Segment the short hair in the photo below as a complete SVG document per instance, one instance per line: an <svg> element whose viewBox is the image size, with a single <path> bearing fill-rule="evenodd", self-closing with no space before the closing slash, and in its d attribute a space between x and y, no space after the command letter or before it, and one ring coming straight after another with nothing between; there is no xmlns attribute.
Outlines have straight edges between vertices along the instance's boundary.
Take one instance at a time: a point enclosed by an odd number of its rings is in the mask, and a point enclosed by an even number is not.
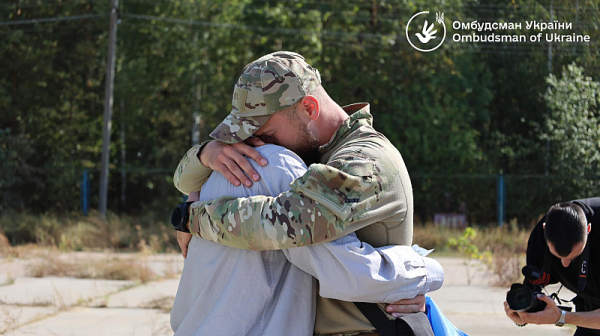
<svg viewBox="0 0 600 336"><path fill-rule="evenodd" d="M285 116L286 116L289 122L296 122L299 118L296 112L296 109L301 100L298 100L291 105L284 108L276 112ZM325 97L329 97L322 85L318 85L312 92L308 93L317 97L323 101Z"/></svg>
<svg viewBox="0 0 600 336"><path fill-rule="evenodd" d="M570 202L563 202L555 205L551 207L546 215L544 232L546 241L552 244L555 250L560 256L567 257L571 252L575 245L585 240L587 231L587 220L582 208L577 204Z"/></svg>
<svg viewBox="0 0 600 336"><path fill-rule="evenodd" d="M296 112L297 105L300 103L300 100L293 104L284 108L283 109L276 112L277 113L284 115L288 118L289 121L293 121L299 118Z"/></svg>

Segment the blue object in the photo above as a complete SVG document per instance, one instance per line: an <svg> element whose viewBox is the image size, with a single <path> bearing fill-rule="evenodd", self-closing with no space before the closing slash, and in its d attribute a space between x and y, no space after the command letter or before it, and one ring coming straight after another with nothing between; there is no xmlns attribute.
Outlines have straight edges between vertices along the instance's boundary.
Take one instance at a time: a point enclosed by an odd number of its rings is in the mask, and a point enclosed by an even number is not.
<svg viewBox="0 0 600 336"><path fill-rule="evenodd" d="M505 222L506 204L506 185L505 180L503 174L497 176L497 218L498 224L501 228Z"/></svg>
<svg viewBox="0 0 600 336"><path fill-rule="evenodd" d="M83 215L86 216L88 215L89 203L90 186L90 182L87 169L84 169L81 183L80 187L81 193L81 210Z"/></svg>
<svg viewBox="0 0 600 336"><path fill-rule="evenodd" d="M427 316L430 322L433 331L435 336L469 336L460 330L451 323L445 316L439 308L432 299L428 296L426 296L426 300Z"/></svg>

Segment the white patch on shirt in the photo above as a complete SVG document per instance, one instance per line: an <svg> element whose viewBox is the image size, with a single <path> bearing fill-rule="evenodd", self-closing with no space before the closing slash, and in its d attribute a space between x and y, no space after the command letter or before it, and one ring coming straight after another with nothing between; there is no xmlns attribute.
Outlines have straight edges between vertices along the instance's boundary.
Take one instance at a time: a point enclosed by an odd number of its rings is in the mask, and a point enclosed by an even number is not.
<svg viewBox="0 0 600 336"><path fill-rule="evenodd" d="M218 242L218 229L216 230L214 226L211 225L208 230L208 233L211 241L216 242Z"/></svg>
<svg viewBox="0 0 600 336"><path fill-rule="evenodd" d="M248 220L252 215L253 212L251 207L249 206L247 207L248 213L244 216L243 214L241 215L244 220Z"/></svg>
<svg viewBox="0 0 600 336"><path fill-rule="evenodd" d="M235 228L237 224L236 222L234 213L230 212L229 212L227 216L228 217L228 221L230 222L232 227Z"/></svg>
<svg viewBox="0 0 600 336"><path fill-rule="evenodd" d="M263 225L265 232L265 233L269 239L273 244L275 248L279 248L279 245L277 241L277 231L275 227L269 222L267 221L263 221Z"/></svg>

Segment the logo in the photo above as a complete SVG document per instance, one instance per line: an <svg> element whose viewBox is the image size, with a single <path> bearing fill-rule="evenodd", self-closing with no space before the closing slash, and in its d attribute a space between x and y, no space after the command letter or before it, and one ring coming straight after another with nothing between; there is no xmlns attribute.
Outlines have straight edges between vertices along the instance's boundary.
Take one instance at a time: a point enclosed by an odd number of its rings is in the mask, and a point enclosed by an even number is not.
<svg viewBox="0 0 600 336"><path fill-rule="evenodd" d="M584 260L582 262L581 270L581 274L584 274L584 276L587 272L587 262L588 261Z"/></svg>
<svg viewBox="0 0 600 336"><path fill-rule="evenodd" d="M440 47L444 41L446 36L446 29L444 21L444 13L436 13L435 21L432 20L430 25L428 21L429 15L429 11L424 11L416 14L411 17L406 27L406 37L410 45L415 49L422 52L430 52ZM409 34L409 28L412 22L416 29L416 33ZM440 38L438 34L439 27L443 29L443 36Z"/></svg>

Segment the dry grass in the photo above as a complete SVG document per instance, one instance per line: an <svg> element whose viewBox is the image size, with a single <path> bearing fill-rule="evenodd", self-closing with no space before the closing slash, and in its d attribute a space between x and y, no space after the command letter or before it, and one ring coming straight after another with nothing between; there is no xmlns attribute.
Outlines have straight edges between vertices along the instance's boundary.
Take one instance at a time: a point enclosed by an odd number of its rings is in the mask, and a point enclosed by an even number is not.
<svg viewBox="0 0 600 336"><path fill-rule="evenodd" d="M174 303L174 297L172 296L167 296L169 297L164 297L155 299L147 303L144 307L144 308L153 309L159 309L163 312L166 313L170 313Z"/></svg>
<svg viewBox="0 0 600 336"><path fill-rule="evenodd" d="M17 214L1 214L0 219L0 257L29 259L31 263L26 269L27 275L37 277L51 276L96 279L131 280L145 283L158 277L147 264L139 258L130 258L130 256L110 258L103 253L113 251L122 252L140 252L144 255L165 252L179 252L175 232L167 222L153 221L142 218L120 217L109 215L107 221L102 221L95 214L87 217L77 216L68 216ZM83 253L85 259L71 255L58 253L58 251L98 251L102 253L90 252L87 258L87 252Z"/></svg>
<svg viewBox="0 0 600 336"><path fill-rule="evenodd" d="M490 269L496 277L490 278L490 285L498 287L508 287L512 284L518 282L522 282L523 277L521 273L521 269L525 264L524 256L508 252L503 253L497 253L493 255L492 262Z"/></svg>
<svg viewBox="0 0 600 336"><path fill-rule="evenodd" d="M501 228L497 227L475 227L478 237L474 240L474 244L478 247L480 251L489 251L493 253L498 253L509 252L517 254L525 253L530 230L519 229L515 226L505 226ZM449 238L458 238L463 234L463 229L454 229L442 227L437 227L432 224L428 224L424 226L414 226L413 242L422 247L430 249L435 247L436 251L445 252L452 252L457 250L447 244Z"/></svg>
<svg viewBox="0 0 600 336"><path fill-rule="evenodd" d="M137 260L129 259L109 259L97 260L91 259L84 261L71 261L65 260L65 258L55 254L48 254L31 265L28 269L29 276L38 277L53 276L79 278L99 279L122 280L133 280L145 283L157 277L154 272L144 263Z"/></svg>
<svg viewBox="0 0 600 336"><path fill-rule="evenodd" d="M452 237L457 238L462 234L462 230L452 229L441 227L437 227L432 224L428 224L425 226L414 226L413 233L413 243L428 249L434 249L438 252L444 252L448 250L447 245L447 240Z"/></svg>
<svg viewBox="0 0 600 336"><path fill-rule="evenodd" d="M15 255L14 249L9 242L8 238L2 233L0 231L0 255L4 257L15 257L14 253Z"/></svg>
<svg viewBox="0 0 600 336"><path fill-rule="evenodd" d="M472 243L483 253L491 253L491 263L489 263L489 269L494 275L490 281L490 285L504 287L520 280L522 278L520 269L525 265L524 256L530 231L529 229L519 229L515 223L511 225L506 225L502 228L494 226L495 227L476 228L477 236ZM454 255L459 253L457 247L448 245L448 241L451 237L456 239L462 235L463 230L459 229L452 229L441 227L435 227L432 223L425 226L415 226L413 242L429 249L434 247L438 253Z"/></svg>
<svg viewBox="0 0 600 336"><path fill-rule="evenodd" d="M35 215L27 214L8 213L0 215L0 254L5 255L16 252L3 246L19 246L32 243L42 247L51 247L66 251L99 250L138 251L153 253L179 251L174 230L166 220L160 221L153 219L124 216L108 215L107 221L102 221L96 213L90 214L90 216L68 215L59 216L51 214Z"/></svg>
<svg viewBox="0 0 600 336"><path fill-rule="evenodd" d="M531 230L529 229L519 229L516 225L508 226L508 225L501 228L497 227L487 228L483 229L479 228L478 231L480 233L479 238L480 238L477 244L480 248L484 248L494 253L503 253L510 252L516 254L525 254L528 240Z"/></svg>
<svg viewBox="0 0 600 336"><path fill-rule="evenodd" d="M0 254L5 257L21 257L33 251L35 246L55 248L64 251L100 250L125 251L138 251L146 254L161 252L179 252L175 233L167 222L147 218L119 217L110 213L107 221L101 221L96 213L86 217L77 215L69 216L58 216L50 214L38 215L9 213L0 215ZM505 285L519 278L519 270L523 264L523 260L530 229L520 229L514 224L501 227L476 227L477 235L473 242L480 252L492 254L491 270L496 276L495 285ZM43 263L32 266L30 271L33 276L47 276L51 275L87 278L121 279L147 281L155 276L148 268L132 261L125 260L74 262L55 257L41 256ZM457 248L448 245L448 239L461 237L463 230L435 226L430 223L424 226L416 225L414 229L413 242L427 249L435 248L437 253L455 255L459 254Z"/></svg>

